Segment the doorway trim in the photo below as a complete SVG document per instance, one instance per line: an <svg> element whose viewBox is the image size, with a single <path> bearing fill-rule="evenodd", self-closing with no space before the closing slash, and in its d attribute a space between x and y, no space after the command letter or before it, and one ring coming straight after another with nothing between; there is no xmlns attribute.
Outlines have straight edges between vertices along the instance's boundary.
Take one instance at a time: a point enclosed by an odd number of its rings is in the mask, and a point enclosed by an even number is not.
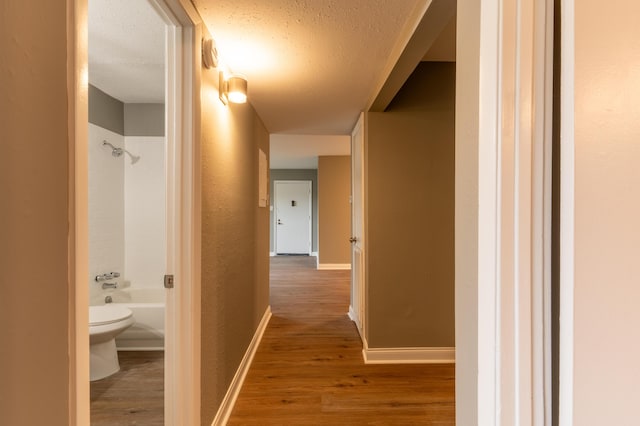
<svg viewBox="0 0 640 426"><path fill-rule="evenodd" d="M312 231L313 213L313 199L312 195L313 191L313 181L304 179L294 180L288 179L290 180L274 180L274 211L273 218L274 240L274 251L275 255L278 255L278 229L277 225L278 217L278 202L277 189L279 183L298 183L303 182L308 183L309 191L309 209L310 215L308 223L308 239L309 237L308 255L312 255L313 245L313 235Z"/></svg>
<svg viewBox="0 0 640 426"><path fill-rule="evenodd" d="M167 160L167 205L167 241L175 256L168 254L167 270L172 270L177 284L172 296L167 298L167 311L173 310L174 322L165 326L174 329L175 342L165 342L165 357L170 359L164 375L174 385L165 387L165 425L200 424L200 280L199 273L200 251L200 224L197 214L200 202L198 168L199 161L198 112L199 69L196 64L201 20L194 6L186 0L150 0L150 4L157 10L167 25L167 119L167 152L173 154ZM85 283L88 267L87 245L88 237L88 215L87 202L88 158L86 149L88 113L87 0L67 0L69 44L68 90L70 99L70 159L69 166L71 245L69 253L73 282L70 292L71 306L69 317L70 343L69 404L72 424L85 425L90 423L88 309L88 291Z"/></svg>
<svg viewBox="0 0 640 426"><path fill-rule="evenodd" d="M456 238L456 420L463 424L546 424L550 411L550 342L546 312L550 305L549 295L550 224L550 158L553 61L553 0L489 0L481 2L462 0L457 3L456 161Z"/></svg>
<svg viewBox="0 0 640 426"><path fill-rule="evenodd" d="M166 56L165 60L167 169L167 273L174 275L175 287L166 292L165 323L164 420L166 425L199 424L200 400L199 372L200 368L199 347L200 289L195 258L199 258L199 226L195 217L197 196L195 174L197 163L194 132L195 59L194 55L196 42L194 22L181 2L174 0L149 0L166 24Z"/></svg>

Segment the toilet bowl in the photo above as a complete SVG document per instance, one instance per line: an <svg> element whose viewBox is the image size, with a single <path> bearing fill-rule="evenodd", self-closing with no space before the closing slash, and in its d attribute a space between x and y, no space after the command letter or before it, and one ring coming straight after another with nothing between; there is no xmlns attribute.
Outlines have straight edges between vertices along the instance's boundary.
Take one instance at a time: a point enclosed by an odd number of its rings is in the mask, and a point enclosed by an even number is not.
<svg viewBox="0 0 640 426"><path fill-rule="evenodd" d="M89 313L90 351L90 381L98 380L109 376L120 370L115 341L115 337L134 323L133 313L128 308L118 305L107 304L100 306L89 306Z"/></svg>

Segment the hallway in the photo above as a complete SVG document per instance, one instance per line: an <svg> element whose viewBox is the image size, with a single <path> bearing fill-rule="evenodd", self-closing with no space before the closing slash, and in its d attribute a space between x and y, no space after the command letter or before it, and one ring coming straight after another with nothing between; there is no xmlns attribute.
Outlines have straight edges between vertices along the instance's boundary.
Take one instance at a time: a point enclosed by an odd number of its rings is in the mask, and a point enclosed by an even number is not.
<svg viewBox="0 0 640 426"><path fill-rule="evenodd" d="M314 257L271 257L271 306L273 314L245 381L228 424L233 425L433 425L453 425L455 421L454 384L454 365L364 365L362 358L362 345L355 326L346 314L349 306L350 271L316 271Z"/></svg>

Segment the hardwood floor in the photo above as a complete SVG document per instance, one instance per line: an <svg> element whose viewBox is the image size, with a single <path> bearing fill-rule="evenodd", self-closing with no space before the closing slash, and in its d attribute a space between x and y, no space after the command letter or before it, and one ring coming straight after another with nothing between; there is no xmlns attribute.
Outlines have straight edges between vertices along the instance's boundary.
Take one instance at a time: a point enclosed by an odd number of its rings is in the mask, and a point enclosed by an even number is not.
<svg viewBox="0 0 640 426"><path fill-rule="evenodd" d="M120 371L112 376L91 383L90 390L91 426L137 425L152 426L164 426L164 353L160 351L124 351L119 353Z"/></svg>
<svg viewBox="0 0 640 426"><path fill-rule="evenodd" d="M362 345L355 326L347 315L350 293L350 271L316 271L313 257L273 257L271 265L271 305L273 314L227 425L455 425L454 365L365 365L362 360Z"/></svg>

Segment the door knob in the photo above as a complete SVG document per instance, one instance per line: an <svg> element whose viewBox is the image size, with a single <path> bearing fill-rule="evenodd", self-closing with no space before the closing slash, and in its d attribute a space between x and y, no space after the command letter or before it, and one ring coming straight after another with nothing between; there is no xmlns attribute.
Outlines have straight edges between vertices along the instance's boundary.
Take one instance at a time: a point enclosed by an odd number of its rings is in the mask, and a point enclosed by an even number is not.
<svg viewBox="0 0 640 426"><path fill-rule="evenodd" d="M349 240L349 242L353 243L357 242L357 238L355 237L350 237Z"/></svg>

